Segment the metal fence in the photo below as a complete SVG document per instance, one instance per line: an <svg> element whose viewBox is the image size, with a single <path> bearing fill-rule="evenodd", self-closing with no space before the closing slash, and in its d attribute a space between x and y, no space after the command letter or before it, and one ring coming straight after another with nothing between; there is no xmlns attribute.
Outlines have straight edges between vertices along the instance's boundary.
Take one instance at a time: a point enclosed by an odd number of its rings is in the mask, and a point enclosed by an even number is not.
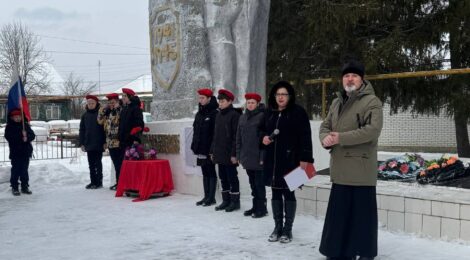
<svg viewBox="0 0 470 260"><path fill-rule="evenodd" d="M77 136L64 135L63 133L60 133L52 136L40 135L36 135L36 139L32 142L33 150L33 155L32 160L46 160L57 159L72 158L77 156L80 148L77 145ZM6 140L3 135L0 135L0 162L6 162L10 161L9 156L9 146Z"/></svg>

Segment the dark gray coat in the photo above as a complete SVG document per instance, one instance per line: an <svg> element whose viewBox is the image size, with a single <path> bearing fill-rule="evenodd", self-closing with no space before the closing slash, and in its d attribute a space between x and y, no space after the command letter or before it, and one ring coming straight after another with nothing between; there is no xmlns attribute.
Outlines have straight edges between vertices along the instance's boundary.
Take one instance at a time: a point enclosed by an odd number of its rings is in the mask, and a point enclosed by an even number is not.
<svg viewBox="0 0 470 260"><path fill-rule="evenodd" d="M234 165L231 161L231 157L236 157L236 137L238 122L240 116L240 112L231 105L224 109L219 111L216 116L215 123L214 135L211 147L211 153L213 156L214 163L218 164L227 165Z"/></svg>
<svg viewBox="0 0 470 260"><path fill-rule="evenodd" d="M237 158L245 169L258 171L263 169L264 150L262 150L262 138L264 137L264 133L261 129L264 123L264 111L258 108L253 111L247 111L242 115L240 117L237 130L236 149Z"/></svg>

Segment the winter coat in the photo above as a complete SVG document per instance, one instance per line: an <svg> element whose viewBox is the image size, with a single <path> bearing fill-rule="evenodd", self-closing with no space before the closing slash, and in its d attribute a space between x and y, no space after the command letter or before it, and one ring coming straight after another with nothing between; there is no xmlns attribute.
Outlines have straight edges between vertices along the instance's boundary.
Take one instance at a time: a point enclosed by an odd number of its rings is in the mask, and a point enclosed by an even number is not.
<svg viewBox="0 0 470 260"><path fill-rule="evenodd" d="M262 130L264 122L264 106L251 111L246 110L244 114L240 116L237 130L236 149L236 156L237 158L245 169L258 171L263 170L264 151L262 143L262 140L265 134Z"/></svg>
<svg viewBox="0 0 470 260"><path fill-rule="evenodd" d="M338 97L333 101L327 116L321 125L319 137L321 142L331 131L339 132L339 143L331 148L330 171L331 181L337 184L359 186L375 186L377 181L377 145L383 123L383 118L382 103L375 95L374 89L369 81L364 81L362 87L348 98L343 91L338 93Z"/></svg>
<svg viewBox="0 0 470 260"><path fill-rule="evenodd" d="M23 137L22 133L23 129L23 125L21 122L17 123L13 121L10 117L8 117L7 124L5 130L5 135L4 133L5 138L8 142L10 152L9 157L12 161L14 159L31 158L33 153L33 148L31 143L35 138L35 134L34 132L25 118L24 128L26 132L27 140L26 142L23 141Z"/></svg>
<svg viewBox="0 0 470 260"><path fill-rule="evenodd" d="M195 155L203 155L207 156L209 155L214 133L215 120L218 110L218 104L215 97L212 96L208 104L204 106L199 104L199 109L196 114L195 119L193 123L193 137L191 145L191 149Z"/></svg>
<svg viewBox="0 0 470 260"><path fill-rule="evenodd" d="M119 129L119 139L121 148L130 147L134 141L139 141L138 136L131 136L130 133L133 128L138 127L144 128L143 113L142 109L140 107L140 100L136 95L130 98L131 103L123 107L120 114Z"/></svg>
<svg viewBox="0 0 470 260"><path fill-rule="evenodd" d="M236 109L231 105L226 108L219 111L216 116L215 122L214 135L211 147L211 154L213 155L214 163L218 164L227 165L234 165L231 161L231 157L236 157L236 137L238 122L240 115L240 111Z"/></svg>
<svg viewBox="0 0 470 260"><path fill-rule="evenodd" d="M103 151L104 149L103 145L106 143L105 133L102 125L98 124L97 120L100 107L99 102L95 108L91 110L86 107L86 112L82 115L80 123L79 136L80 141L79 145L85 147L85 151Z"/></svg>
<svg viewBox="0 0 470 260"><path fill-rule="evenodd" d="M300 106L295 103L295 93L293 88L288 83L285 85L275 85L272 89L269 96L269 108L265 116L265 132L268 136L272 134L276 128L279 130L279 134L273 138L273 142L265 147L266 151L264 166L265 181L266 185L276 188L288 188L283 176L300 166L300 161L313 163L311 131L309 119L305 110ZM287 107L283 110L278 110L277 104L275 98L275 93L280 88L286 88L290 96Z"/></svg>
<svg viewBox="0 0 470 260"><path fill-rule="evenodd" d="M120 106L114 109L107 109L101 108L99 111L97 120L100 125L103 125L106 137L106 142L109 149L120 148L119 135L119 130L120 114L122 107Z"/></svg>

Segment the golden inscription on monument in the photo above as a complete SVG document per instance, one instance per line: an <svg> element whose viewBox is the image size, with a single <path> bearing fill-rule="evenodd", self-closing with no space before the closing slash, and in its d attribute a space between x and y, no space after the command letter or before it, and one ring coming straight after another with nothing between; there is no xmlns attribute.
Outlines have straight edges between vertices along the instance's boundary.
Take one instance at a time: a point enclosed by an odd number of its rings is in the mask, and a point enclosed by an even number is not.
<svg viewBox="0 0 470 260"><path fill-rule="evenodd" d="M174 10L170 7L164 7L152 12L150 19L150 32L152 72L153 77L157 80L160 86L166 89L169 89L176 78L180 68L181 60L181 43L180 30L179 13Z"/></svg>

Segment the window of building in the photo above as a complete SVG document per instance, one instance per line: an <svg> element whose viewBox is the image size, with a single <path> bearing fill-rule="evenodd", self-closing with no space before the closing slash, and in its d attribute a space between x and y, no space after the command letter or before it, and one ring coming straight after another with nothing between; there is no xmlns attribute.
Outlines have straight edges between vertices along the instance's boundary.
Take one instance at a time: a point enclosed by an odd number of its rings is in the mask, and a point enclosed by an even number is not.
<svg viewBox="0 0 470 260"><path fill-rule="evenodd" d="M56 104L51 104L46 106L46 119L49 120L60 119L61 113L60 106Z"/></svg>
<svg viewBox="0 0 470 260"><path fill-rule="evenodd" d="M30 111L31 119L34 120L38 120L40 117L39 105L37 104L31 104L30 107Z"/></svg>

